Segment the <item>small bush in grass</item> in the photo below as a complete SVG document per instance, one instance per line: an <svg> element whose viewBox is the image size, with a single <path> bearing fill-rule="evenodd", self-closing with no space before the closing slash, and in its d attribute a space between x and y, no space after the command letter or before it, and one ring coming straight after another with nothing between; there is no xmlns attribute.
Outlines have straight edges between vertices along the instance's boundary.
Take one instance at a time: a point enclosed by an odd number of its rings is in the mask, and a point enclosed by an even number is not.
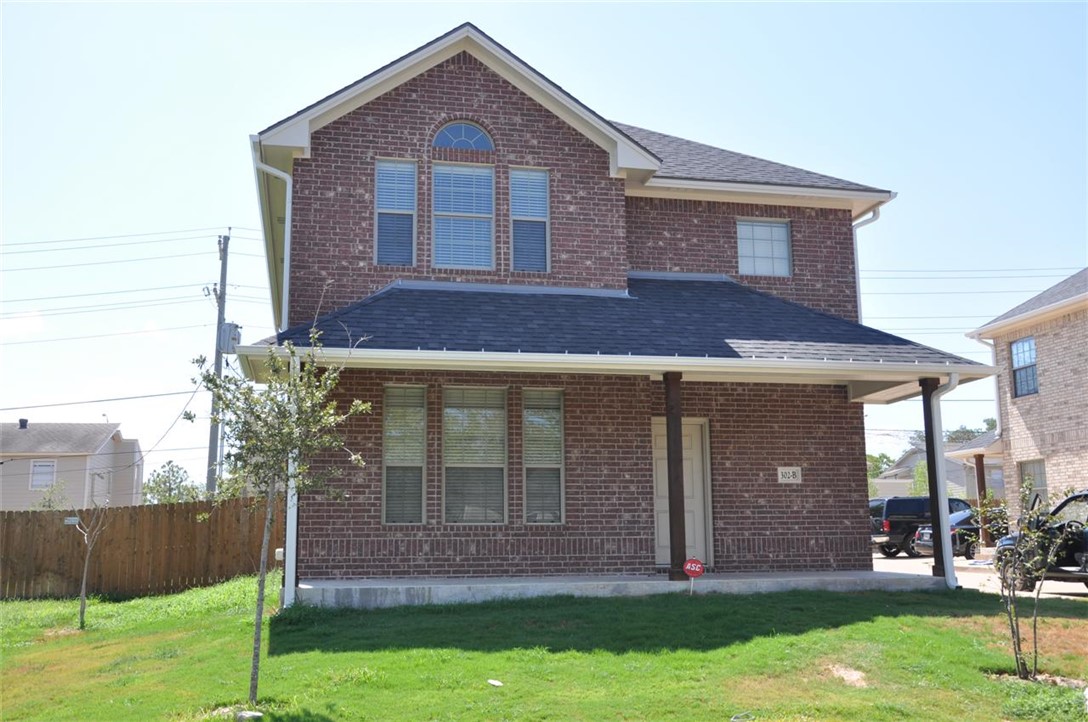
<svg viewBox="0 0 1088 722"><path fill-rule="evenodd" d="M1048 722L1082 722L1087 718L1083 690L1063 686L1028 682L1010 681L1010 693L1001 711L1011 719L1044 720Z"/></svg>

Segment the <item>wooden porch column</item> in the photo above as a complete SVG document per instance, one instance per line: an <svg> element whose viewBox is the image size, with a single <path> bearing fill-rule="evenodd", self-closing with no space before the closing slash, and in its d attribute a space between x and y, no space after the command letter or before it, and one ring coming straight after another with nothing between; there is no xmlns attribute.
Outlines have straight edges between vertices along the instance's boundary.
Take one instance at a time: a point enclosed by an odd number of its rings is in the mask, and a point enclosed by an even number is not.
<svg viewBox="0 0 1088 722"><path fill-rule="evenodd" d="M983 508L984 501L987 493L984 462L984 454L975 454L974 457L976 484L980 511L981 539L983 545L988 546L992 545L993 541L986 525L987 520Z"/></svg>
<svg viewBox="0 0 1088 722"><path fill-rule="evenodd" d="M926 378L919 381L922 391L924 429L925 435L931 521L934 552L933 576L945 577L943 559L948 530L940 530L939 502L937 489L938 479L937 463L944 460L937 460L934 434L933 395L939 386L939 379Z"/></svg>
<svg viewBox="0 0 1088 722"><path fill-rule="evenodd" d="M682 571L686 558L686 533L685 526L682 431L681 372L667 372L663 378L665 397L668 490L670 541L670 564L668 576L670 580L687 580L686 574Z"/></svg>

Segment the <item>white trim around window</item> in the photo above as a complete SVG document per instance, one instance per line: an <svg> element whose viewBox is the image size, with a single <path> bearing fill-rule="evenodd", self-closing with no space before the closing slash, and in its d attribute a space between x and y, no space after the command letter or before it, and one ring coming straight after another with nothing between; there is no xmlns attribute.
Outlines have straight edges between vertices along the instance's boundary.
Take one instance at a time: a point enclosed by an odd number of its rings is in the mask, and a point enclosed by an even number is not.
<svg viewBox="0 0 1088 722"><path fill-rule="evenodd" d="M448 524L507 524L507 481L508 389L504 387L467 388L463 387L448 387L443 390L442 450L443 456L443 521Z"/></svg>
<svg viewBox="0 0 1088 722"><path fill-rule="evenodd" d="M521 167L510 167L510 206L511 269L515 271L548 273L551 269L550 176L548 169Z"/></svg>
<svg viewBox="0 0 1088 722"><path fill-rule="evenodd" d="M736 219L738 271L739 275L755 276L788 277L792 276L792 250L790 221L786 220L748 219Z"/></svg>
<svg viewBox="0 0 1088 722"><path fill-rule="evenodd" d="M425 524L426 458L426 435L427 423L426 388L417 386L387 386L384 393L383 410L382 481L382 524Z"/></svg>
<svg viewBox="0 0 1088 722"><path fill-rule="evenodd" d="M493 166L434 162L432 166L432 265L436 268L495 270L495 175Z"/></svg>
<svg viewBox="0 0 1088 722"><path fill-rule="evenodd" d="M374 224L374 264L379 265L411 267L416 264L417 210L417 163L411 160L380 158L375 161Z"/></svg>
<svg viewBox="0 0 1088 722"><path fill-rule="evenodd" d="M56 480L56 459L33 459L30 463L30 469L29 490L42 491L47 490L52 487Z"/></svg>
<svg viewBox="0 0 1088 722"><path fill-rule="evenodd" d="M539 389L527 388L522 390L522 423L523 491L524 516L526 524L562 524L565 520L565 435L563 390L554 389Z"/></svg>

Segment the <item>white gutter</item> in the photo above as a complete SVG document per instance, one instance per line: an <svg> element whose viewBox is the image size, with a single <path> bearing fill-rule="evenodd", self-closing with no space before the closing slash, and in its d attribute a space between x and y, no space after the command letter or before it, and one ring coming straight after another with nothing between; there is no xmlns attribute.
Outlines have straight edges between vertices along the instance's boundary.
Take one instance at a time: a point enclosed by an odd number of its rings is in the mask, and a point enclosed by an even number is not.
<svg viewBox="0 0 1088 722"><path fill-rule="evenodd" d="M934 520L933 527L934 539L939 532L942 540L951 540L949 533L950 526L946 472L944 458L943 426L941 416L940 398L955 389L959 382L959 373L952 373L948 382L935 390L931 402L932 416L932 432L934 436L934 448L936 460L936 479L938 503L938 519ZM945 582L949 589L955 589L959 587L954 568L952 548L949 542L945 541L942 557Z"/></svg>
<svg viewBox="0 0 1088 722"><path fill-rule="evenodd" d="M855 285L858 321L860 324L862 321L862 309L861 290L860 267L858 249L858 238L857 233L858 229L875 222L880 218L880 205L873 208L870 216L852 225L853 247L855 271Z"/></svg>
<svg viewBox="0 0 1088 722"><path fill-rule="evenodd" d="M296 463L293 456L288 460L288 475L285 506L286 522L284 557L284 579L283 604L285 608L291 606L295 601L297 585L296 575L298 515L298 499L295 478ZM297 357L293 357L291 361L290 372L293 377L297 378L299 371L299 361Z"/></svg>
<svg viewBox="0 0 1088 722"><path fill-rule="evenodd" d="M274 167L264 163L259 159L256 142L251 144L255 173L263 172L284 181L286 185L284 243L283 251L284 257L280 322L276 330L283 331L288 327L288 321L290 274L291 241L293 182L290 175ZM269 224L274 223L273 219L269 216ZM259 177L258 179L258 193L260 198Z"/></svg>

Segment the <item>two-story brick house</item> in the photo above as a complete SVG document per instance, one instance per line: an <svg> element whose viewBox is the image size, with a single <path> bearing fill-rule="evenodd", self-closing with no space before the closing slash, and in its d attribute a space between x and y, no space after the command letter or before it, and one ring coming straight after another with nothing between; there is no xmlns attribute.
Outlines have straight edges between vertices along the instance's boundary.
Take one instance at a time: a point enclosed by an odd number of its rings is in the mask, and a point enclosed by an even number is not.
<svg viewBox="0 0 1088 722"><path fill-rule="evenodd" d="M1083 490L1088 482L1088 312L1088 269L1084 269L1001 315L968 335L992 342L998 376L998 394L1004 474L1008 482L1007 498L1014 509L1020 505L1017 491L1026 485L1048 505L1060 500L1060 492L1069 489Z"/></svg>
<svg viewBox="0 0 1088 722"><path fill-rule="evenodd" d="M862 402L893 403L952 379L967 381L989 375L984 366L859 325L854 222L875 216L893 193L603 119L473 26L464 25L252 137L278 337L306 346L311 325L322 331L323 357L344 366L341 393L373 402L373 414L348 422L348 443L370 462L341 479L345 501L303 496L288 523L287 579L306 580L404 577L643 574L666 568L675 579L686 556L698 556L714 571L871 569ZM267 345L240 347L244 369L256 375Z"/></svg>

